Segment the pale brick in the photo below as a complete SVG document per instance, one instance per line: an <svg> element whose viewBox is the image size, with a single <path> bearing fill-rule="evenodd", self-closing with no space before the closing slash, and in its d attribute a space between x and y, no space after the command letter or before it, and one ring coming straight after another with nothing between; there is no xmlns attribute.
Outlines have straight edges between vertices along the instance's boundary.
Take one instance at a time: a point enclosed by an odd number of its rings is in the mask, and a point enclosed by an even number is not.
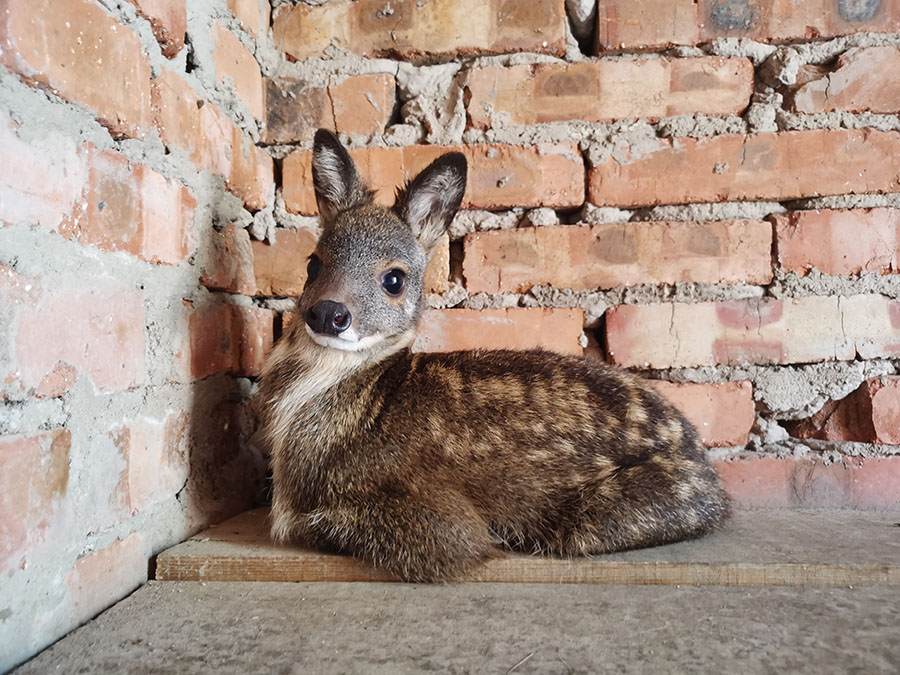
<svg viewBox="0 0 900 675"><path fill-rule="evenodd" d="M45 294L36 302L25 304L20 308L15 340L18 369L15 377L27 388L39 387L48 374L52 374L61 362L90 377L98 390L107 391L134 388L144 381L144 309L140 291L103 286L89 287L82 290L59 289Z"/></svg>
<svg viewBox="0 0 900 675"><path fill-rule="evenodd" d="M163 54L168 58L174 58L184 46L187 21L186 0L129 0L137 7L139 12L150 22L154 35L159 43Z"/></svg>
<svg viewBox="0 0 900 675"><path fill-rule="evenodd" d="M332 43L363 56L398 56L403 59L423 55L467 55L524 51L563 55L565 48L565 13L563 0L532 0L526 3L515 0L432 0L428 2L396 2L386 6L382 0L335 0L320 6L312 6L302 3L281 7L274 13L273 28L276 46L298 61L321 53Z"/></svg>
<svg viewBox="0 0 900 675"><path fill-rule="evenodd" d="M857 275L861 273L892 274L899 272L898 259L900 255L900 209L876 208L872 209L806 211L797 211L782 215L773 216L777 243L777 262L784 269L805 277L813 267L825 275Z"/></svg>
<svg viewBox="0 0 900 675"><path fill-rule="evenodd" d="M253 268L255 275L256 294L266 296L300 296L306 281L307 260L315 248L317 239L314 234L306 230L277 229L275 243L271 245L257 241L252 241L253 261Z"/></svg>
<svg viewBox="0 0 900 675"><path fill-rule="evenodd" d="M233 15L239 22L242 28L253 36L257 37L268 32L269 18L271 7L268 0L228 0L228 6Z"/></svg>
<svg viewBox="0 0 900 675"><path fill-rule="evenodd" d="M654 120L674 115L689 114L723 115L740 114L748 105L753 89L754 70L750 61L742 58L705 57L686 59L649 59L589 62L570 64L546 63L506 67L486 66L474 68L469 77L467 111L473 127L481 129L567 120L606 122L624 118L646 118Z"/></svg>
<svg viewBox="0 0 900 675"><path fill-rule="evenodd" d="M26 141L19 137L6 111L0 110L0 145L3 149L3 160L0 164L0 223L12 224L22 222L35 223L46 229L58 227L64 219L71 215L88 181L86 156L81 152L75 141L53 131L46 132L43 137Z"/></svg>
<svg viewBox="0 0 900 675"><path fill-rule="evenodd" d="M176 181L165 177L144 165L139 165L135 168L139 185L141 236L141 257L149 262L175 265L185 260L194 247L193 236L193 224L196 201L187 189Z"/></svg>
<svg viewBox="0 0 900 675"><path fill-rule="evenodd" d="M254 258L249 235L245 229L238 228L228 223L220 232L212 232L210 239L211 250L209 262L201 274L201 283L209 288L247 295L253 295L257 291L254 273Z"/></svg>
<svg viewBox="0 0 900 675"><path fill-rule="evenodd" d="M450 270L450 248L449 235L445 234L437 244L432 254L432 257L427 266L423 282L424 293L431 293L442 294L446 292L449 284Z"/></svg>
<svg viewBox="0 0 900 675"><path fill-rule="evenodd" d="M230 30L223 27L219 22L215 21L212 28L214 42L213 61L220 82L230 79L235 94L247 107L256 120L264 120L265 113L262 78L259 65L255 57Z"/></svg>
<svg viewBox="0 0 900 675"><path fill-rule="evenodd" d="M582 356L583 350L579 341L582 334L584 319L581 309L515 308L511 309L487 309L483 310L459 309L425 310L412 350L423 352L447 352L476 349L503 349L526 350L539 348L561 353Z"/></svg>
<svg viewBox="0 0 900 675"><path fill-rule="evenodd" d="M411 179L438 157L451 151L463 152L468 162L468 181L461 208L501 209L516 206L545 206L557 208L571 208L581 205L584 199L584 167L577 147L573 144L526 147L498 144L483 144L462 146L410 146L402 148L361 148L350 151L362 176L376 192L376 203L392 205L396 187ZM299 151L288 156L283 163L283 195L288 211L310 215L317 213L311 177L311 151Z"/></svg>
<svg viewBox="0 0 900 675"><path fill-rule="evenodd" d="M126 464L124 479L125 485L125 506L130 514L135 514L160 501L173 498L184 485L188 477L189 466L187 456L187 417L184 412L168 411L162 419L143 416L132 420L110 433Z"/></svg>
<svg viewBox="0 0 900 675"><path fill-rule="evenodd" d="M395 100L395 80L392 75L385 73L374 73L350 77L338 84L329 86L328 91L331 101L334 117L335 131L342 133L371 135L383 132L393 112Z"/></svg>
<svg viewBox="0 0 900 675"><path fill-rule="evenodd" d="M889 0L803 0L686 0L598 0L598 42L600 50L656 49L673 45L691 45L725 37L747 38L763 42L836 37L862 31L877 32L895 32L900 30L900 5Z"/></svg>
<svg viewBox="0 0 900 675"><path fill-rule="evenodd" d="M682 281L716 283L725 282L769 283L772 279L771 256L772 227L762 220L705 222L648 222L586 226L561 226L471 233L466 237L463 269L467 289L473 293L525 292L537 284L578 290L611 288L622 285L673 283Z"/></svg>
<svg viewBox="0 0 900 675"><path fill-rule="evenodd" d="M147 567L148 554L145 550L143 541L139 533L131 533L123 539L118 539L108 547L99 551L88 553L79 558L65 578L65 583L71 598L72 606L71 612L76 622L83 622L91 618L129 593L147 580Z"/></svg>
<svg viewBox="0 0 900 675"><path fill-rule="evenodd" d="M900 79L897 75L900 70L900 48L890 46L865 48L852 48L840 56L833 70L804 83L795 89L792 100L792 110L805 113L818 113L838 110L852 112L893 113L900 111Z"/></svg>
<svg viewBox="0 0 900 675"><path fill-rule="evenodd" d="M607 311L606 330L608 353L613 362L626 366L659 368L717 365L806 363L833 360L887 357L900 352L900 303L878 295L860 295L848 297L805 297L781 300L773 299L732 301L688 304L621 305Z"/></svg>
<svg viewBox="0 0 900 675"><path fill-rule="evenodd" d="M589 201L595 205L626 207L740 200L782 200L825 195L900 192L900 179L896 159L900 152L900 133L863 130L824 130L720 136L703 139L659 139L624 159L610 157L589 171ZM818 157L828 157L829 161L814 161Z"/></svg>
<svg viewBox="0 0 900 675"><path fill-rule="evenodd" d="M94 3L78 0L7 0L0 11L0 62L32 83L45 86L65 99L83 105L95 114L117 136L141 137L150 130L150 66L139 39L133 32L119 24Z"/></svg>
<svg viewBox="0 0 900 675"><path fill-rule="evenodd" d="M789 425L790 434L799 438L810 438L832 441L851 441L881 444L900 445L900 377L886 377L867 380L857 389L843 399L828 402L823 408L810 417Z"/></svg>
<svg viewBox="0 0 900 675"><path fill-rule="evenodd" d="M696 428L703 443L708 446L741 446L746 444L756 416L752 392L752 385L749 381L718 383L675 383L657 380L650 381L655 390L672 403Z"/></svg>
<svg viewBox="0 0 900 675"><path fill-rule="evenodd" d="M71 435L68 430L59 429L32 435L0 436L0 571L4 572L18 566L26 566L28 549L43 540L59 512L68 490Z"/></svg>

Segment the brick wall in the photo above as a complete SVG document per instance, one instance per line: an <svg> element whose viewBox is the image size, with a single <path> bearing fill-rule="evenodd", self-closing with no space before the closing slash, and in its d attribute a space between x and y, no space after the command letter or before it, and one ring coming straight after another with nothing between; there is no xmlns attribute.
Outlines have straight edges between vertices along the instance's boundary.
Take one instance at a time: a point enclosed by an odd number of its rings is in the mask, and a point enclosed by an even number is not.
<svg viewBox="0 0 900 675"><path fill-rule="evenodd" d="M253 278L244 279L240 269L216 264L227 253L250 250L249 233L265 238L274 208L274 161L259 144L265 120L263 77L256 56L259 36L268 34L269 7L257 2L161 0L114 3L85 0L7 0L0 7L0 409L0 672L15 664L127 594L147 578L150 557L201 528L255 503L263 482L265 463L248 441L254 429L246 404L263 354L273 339L275 312L255 305Z"/></svg>
<svg viewBox="0 0 900 675"><path fill-rule="evenodd" d="M414 349L538 347L603 359L644 373L695 422L735 500L743 506L884 508L900 504L900 243L900 5L892 0L628 0L489 0L266 2L262 0L7 0L0 2L0 312L5 330L0 345L0 640L0 671L31 654L142 583L152 554L257 499L264 471L249 405L262 359L288 320L317 234L310 170L312 133L323 126L341 134L381 202L389 203L396 186L451 147L466 153L471 171L463 207L428 271L429 305Z"/></svg>

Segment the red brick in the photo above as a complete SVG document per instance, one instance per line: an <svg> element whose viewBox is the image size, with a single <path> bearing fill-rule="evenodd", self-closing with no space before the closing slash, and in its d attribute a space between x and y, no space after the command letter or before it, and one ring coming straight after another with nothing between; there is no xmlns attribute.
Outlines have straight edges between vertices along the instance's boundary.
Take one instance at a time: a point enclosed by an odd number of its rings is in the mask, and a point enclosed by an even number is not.
<svg viewBox="0 0 900 675"><path fill-rule="evenodd" d="M754 70L750 61L742 58L703 57L686 59L650 59L588 62L571 64L546 63L506 67L488 66L474 68L469 77L467 110L472 126L480 129L566 120L582 120L592 122L606 122L624 118L647 118L655 120L674 115L687 114L728 115L741 113L748 105L753 89Z"/></svg>
<svg viewBox="0 0 900 675"><path fill-rule="evenodd" d="M524 350L541 348L561 353L582 356L583 350L579 342L582 333L584 320L582 309L515 308L478 310L463 309L427 310L424 314L412 350L423 352L447 352L476 349L509 349Z"/></svg>
<svg viewBox="0 0 900 675"><path fill-rule="evenodd" d="M746 456L732 460L721 460L714 463L725 488L738 507L786 508L846 508L875 509L896 508L900 501L900 457L868 458L845 457L827 465L814 456L799 457Z"/></svg>
<svg viewBox="0 0 900 675"><path fill-rule="evenodd" d="M900 111L900 79L896 75L900 70L900 47L853 48L841 55L831 71L804 83L795 89L792 99L792 109L798 112L817 113L838 110L853 112L894 113Z"/></svg>
<svg viewBox="0 0 900 675"><path fill-rule="evenodd" d="M242 199L246 207L252 211L266 208L275 186L275 163L267 152L253 144L253 140L238 128L234 127L233 147L234 157L231 167L231 174L227 180L228 189Z"/></svg>
<svg viewBox="0 0 900 675"><path fill-rule="evenodd" d="M861 31L880 32L895 32L900 30L900 6L890 1L849 2L826 0L739 0L598 0L598 43L601 50L656 49L673 45L692 45L722 37L740 37L766 42L835 37Z"/></svg>
<svg viewBox="0 0 900 675"><path fill-rule="evenodd" d="M17 566L23 566L29 548L44 540L60 510L68 489L71 435L68 430L59 429L32 435L0 436L0 538L0 571L5 572Z"/></svg>
<svg viewBox="0 0 900 675"><path fill-rule="evenodd" d="M898 258L900 254L900 210L885 208L869 209L808 211L798 211L773 217L777 242L777 262L784 270L806 276L812 268L829 275L857 275L861 273L892 274L898 272Z"/></svg>
<svg viewBox="0 0 900 675"><path fill-rule="evenodd" d="M174 58L184 46L187 23L186 0L128 0L138 8L139 13L150 22L154 35L159 43L163 54L168 58Z"/></svg>
<svg viewBox="0 0 900 675"><path fill-rule="evenodd" d="M189 317L191 375L197 379L220 373L247 375L258 375L265 355L273 344L275 312L259 308L234 305L219 305L211 308L191 311Z"/></svg>
<svg viewBox="0 0 900 675"><path fill-rule="evenodd" d="M84 244L94 245L102 250L127 252L151 262L177 264L185 259L189 251L189 240L196 203L186 188L142 165L134 166L122 155L114 151L104 151L89 145L86 149L89 166L89 182L81 207L74 216L59 228L59 232Z"/></svg>
<svg viewBox="0 0 900 675"><path fill-rule="evenodd" d="M201 282L205 287L246 295L253 295L256 291L256 284L254 274L254 258L249 235L245 229L235 227L230 223L220 232L213 232L211 236L211 253L209 265L205 267L201 275Z"/></svg>
<svg viewBox="0 0 900 675"><path fill-rule="evenodd" d="M15 336L17 367L16 378L27 389L40 387L48 375L56 372L60 362L91 378L95 386L102 391L128 389L140 385L144 379L144 312L141 294L134 290L85 284L85 290L57 289L46 293L38 300L21 305L18 315L18 324Z"/></svg>
<svg viewBox="0 0 900 675"><path fill-rule="evenodd" d="M150 129L150 65L139 40L133 32L119 24L93 3L80 0L7 0L0 11L0 62L32 83L45 86L65 99L86 106L117 136L141 137Z"/></svg>
<svg viewBox="0 0 900 675"><path fill-rule="evenodd" d="M230 78L235 94L248 108L256 120L263 120L265 115L262 78L257 60L233 33L215 21L212 28L214 43L213 60L219 81L223 82L226 78Z"/></svg>
<svg viewBox="0 0 900 675"><path fill-rule="evenodd" d="M273 25L275 45L297 60L321 54L331 43L365 56L398 56L404 59L420 55L469 55L525 51L563 55L565 48L565 12L562 0L532 0L526 3L515 0L434 0L424 3L413 0L397 0L386 5L382 0L334 0L322 6L312 6L302 3L282 7L275 11Z"/></svg>
<svg viewBox="0 0 900 675"><path fill-rule="evenodd" d="M584 169L579 151L574 144L557 145L543 144L533 147L526 147L498 144L461 146L410 146L402 148L361 148L350 151L362 176L376 192L376 202L386 205L393 204L395 188L413 177L438 157L450 151L461 151L468 159L468 181L462 208L502 209L517 206L546 206L560 208L570 208L582 205L584 198ZM298 151L288 156L283 163L283 197L289 211L309 215L317 213L311 177L311 151Z"/></svg>
<svg viewBox="0 0 900 675"><path fill-rule="evenodd" d="M589 171L589 201L597 205L626 207L738 200L779 200L842 194L898 192L900 187L896 158L900 153L900 133L863 130L824 130L720 136L701 139L660 139L623 161L611 157ZM818 157L828 157L829 161L813 161Z"/></svg>
<svg viewBox="0 0 900 675"><path fill-rule="evenodd" d="M856 390L842 399L829 402L814 415L789 425L790 434L796 437L835 441L851 441L881 444L900 445L900 377L886 377L867 380Z"/></svg>
<svg viewBox="0 0 900 675"><path fill-rule="evenodd" d="M80 557L66 576L65 582L71 598L73 616L77 622L86 621L117 601L146 581L148 555L144 549L144 544L139 534L133 533L122 539L118 539L109 547Z"/></svg>
<svg viewBox="0 0 900 675"><path fill-rule="evenodd" d="M649 222L587 226L558 226L472 233L466 237L463 269L467 289L473 293L525 292L536 284L580 290L612 288L621 285L672 283L683 281L716 283L727 282L769 283L772 278L771 251L772 227L762 220L705 222Z"/></svg>
<svg viewBox="0 0 900 675"><path fill-rule="evenodd" d="M774 299L642 305L620 305L608 311L606 317L606 336L609 359L624 366L660 368L717 365L807 363L820 361L883 357L900 353L900 303L878 295L860 295L848 297L805 297L781 300Z"/></svg>
<svg viewBox="0 0 900 675"><path fill-rule="evenodd" d="M317 237L307 230L277 229L275 245L256 241L252 242L253 264L257 294L265 296L300 296L306 281L307 259L315 249Z"/></svg>
<svg viewBox="0 0 900 675"><path fill-rule="evenodd" d="M20 139L13 124L5 111L0 111L0 145L3 149L3 160L0 164L0 223L12 224L22 222L35 223L46 229L55 228L66 218L72 214L88 181L86 157L74 140L51 131L44 134L43 138L27 141Z"/></svg>
<svg viewBox="0 0 900 675"><path fill-rule="evenodd" d="M270 3L266 0L228 0L228 6L231 11L233 16L238 20L242 28L255 37L268 32L270 14L271 8Z"/></svg>
<svg viewBox="0 0 900 675"><path fill-rule="evenodd" d="M696 428L703 443L708 446L741 446L746 444L756 416L752 392L752 385L749 381L708 384L709 383L673 383L654 379L651 383L655 390L672 403Z"/></svg>
<svg viewBox="0 0 900 675"><path fill-rule="evenodd" d="M136 514L165 499L172 499L185 483L188 477L189 466L187 456L187 416L182 412L168 411L163 419L140 417L115 430L110 434L126 463L124 479L125 506L130 514Z"/></svg>

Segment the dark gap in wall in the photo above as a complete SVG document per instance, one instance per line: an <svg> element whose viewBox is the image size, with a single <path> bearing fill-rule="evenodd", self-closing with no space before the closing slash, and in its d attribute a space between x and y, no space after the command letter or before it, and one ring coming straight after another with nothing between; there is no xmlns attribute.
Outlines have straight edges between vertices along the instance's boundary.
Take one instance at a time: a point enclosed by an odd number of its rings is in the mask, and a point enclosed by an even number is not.
<svg viewBox="0 0 900 675"><path fill-rule="evenodd" d="M196 70L199 66L195 49L192 42L190 33L189 32L185 34L185 72L189 74Z"/></svg>
<svg viewBox="0 0 900 675"><path fill-rule="evenodd" d="M450 242L450 257L449 261L450 277L450 281L455 281L460 284L464 284L463 269L464 246L462 240Z"/></svg>
<svg viewBox="0 0 900 675"><path fill-rule="evenodd" d="M587 331L596 343L600 353L607 362L609 360L606 337L606 313L604 313L597 322L593 329Z"/></svg>

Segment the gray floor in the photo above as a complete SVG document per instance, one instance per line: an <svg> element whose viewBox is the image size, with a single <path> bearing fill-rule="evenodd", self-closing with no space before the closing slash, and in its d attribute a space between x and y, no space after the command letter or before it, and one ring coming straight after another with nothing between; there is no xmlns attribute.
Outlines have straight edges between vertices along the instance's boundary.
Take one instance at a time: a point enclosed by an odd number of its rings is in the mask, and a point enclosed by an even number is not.
<svg viewBox="0 0 900 675"><path fill-rule="evenodd" d="M472 584L448 586L332 583L152 582L15 671L18 675L56 673L485 673L897 673L900 669L900 588L712 587Z"/></svg>

